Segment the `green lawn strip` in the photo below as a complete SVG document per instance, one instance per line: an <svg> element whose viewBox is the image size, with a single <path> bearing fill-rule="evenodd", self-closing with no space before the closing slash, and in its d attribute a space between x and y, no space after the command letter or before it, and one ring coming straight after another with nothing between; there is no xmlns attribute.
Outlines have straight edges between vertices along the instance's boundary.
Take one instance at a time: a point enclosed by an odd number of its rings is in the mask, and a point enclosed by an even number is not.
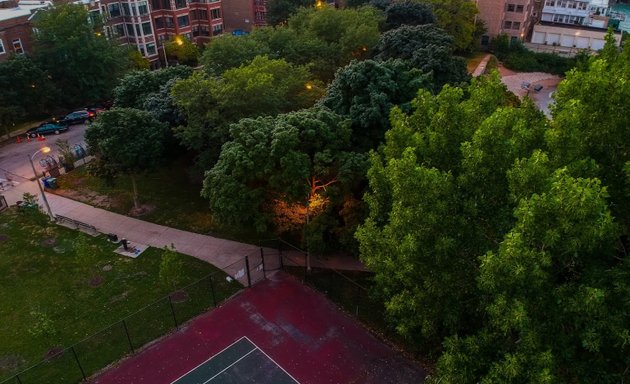
<svg viewBox="0 0 630 384"><path fill-rule="evenodd" d="M167 296L169 290L158 279L162 250L149 248L135 260L113 253L116 246L102 237L87 237L94 256L92 261L76 257L73 245L78 236L87 236L75 231L49 223L46 217L36 212L21 212L11 209L0 214L0 376L0 380L39 361L55 348L68 347L113 324L110 328L76 346L76 351L83 362L87 373L91 373L127 353L130 349L121 319L128 317L126 321L135 349L175 327ZM185 286L211 274L215 277L213 287L218 300L228 297L241 288L237 285L227 283L223 272L204 262L184 255L179 255L183 264L183 276L178 286ZM208 278L194 285L174 304L179 324L213 305L210 289L199 288L210 284ZM43 365L35 371L44 378L48 370L55 379L46 382L64 382L62 371L68 369L68 356L62 356ZM74 378L76 371L72 370L66 373Z"/></svg>
<svg viewBox="0 0 630 384"><path fill-rule="evenodd" d="M180 160L171 163L153 172L138 177L138 190L140 203L150 208L149 212L139 217L140 219L183 230L237 240L255 244L260 238L270 238L269 234L260 235L250 228L231 227L220 225L214 221L208 205L208 201L200 196L201 185L192 183L186 172L186 165ZM57 180L60 188L64 190L70 190L78 192L88 190L107 197L111 205L105 208L114 212L128 215L133 207L133 202L131 182L128 177L122 176L116 178L113 185L107 183L102 179L88 174L85 167L81 166L69 173L60 176ZM83 201L94 205L98 205L95 198L85 193L81 193Z"/></svg>
<svg viewBox="0 0 630 384"><path fill-rule="evenodd" d="M487 53L483 52L476 52L470 57L466 58L466 62L467 68L468 73L472 74L480 63Z"/></svg>

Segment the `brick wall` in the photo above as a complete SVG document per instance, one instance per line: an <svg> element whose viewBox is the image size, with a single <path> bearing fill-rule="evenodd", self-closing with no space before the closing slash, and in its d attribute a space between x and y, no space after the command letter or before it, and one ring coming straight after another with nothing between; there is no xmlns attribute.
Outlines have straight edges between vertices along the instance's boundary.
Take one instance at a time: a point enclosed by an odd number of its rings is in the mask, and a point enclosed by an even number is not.
<svg viewBox="0 0 630 384"><path fill-rule="evenodd" d="M11 53L24 53L31 52L32 46L32 27L28 19L29 15L21 17L0 21L0 39L4 48L4 53L0 54L0 62L5 61L8 59ZM23 52L18 52L20 45L21 45ZM14 41L16 41L16 46L14 48Z"/></svg>

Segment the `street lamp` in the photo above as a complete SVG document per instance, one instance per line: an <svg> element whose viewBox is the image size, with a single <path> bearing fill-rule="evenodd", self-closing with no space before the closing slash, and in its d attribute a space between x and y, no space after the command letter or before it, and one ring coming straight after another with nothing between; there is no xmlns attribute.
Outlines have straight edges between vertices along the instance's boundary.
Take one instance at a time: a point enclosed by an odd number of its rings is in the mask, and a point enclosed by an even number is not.
<svg viewBox="0 0 630 384"><path fill-rule="evenodd" d="M27 154L30 163L35 177L35 181L37 184L41 193L43 200L49 215L52 221L55 221L55 217L52 212L41 184L34 166L33 162L33 158L39 153L47 153L51 151L50 147L44 146L38 150L30 156Z"/></svg>

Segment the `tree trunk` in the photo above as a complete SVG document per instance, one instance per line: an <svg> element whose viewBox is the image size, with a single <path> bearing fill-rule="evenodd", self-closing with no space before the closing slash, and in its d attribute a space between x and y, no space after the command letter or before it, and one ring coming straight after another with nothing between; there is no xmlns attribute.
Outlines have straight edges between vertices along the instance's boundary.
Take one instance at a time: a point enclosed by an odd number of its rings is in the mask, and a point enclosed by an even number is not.
<svg viewBox="0 0 630 384"><path fill-rule="evenodd" d="M137 211L140 207L138 199L138 196L136 180L134 173L130 175L131 178L133 190L133 197L134 207Z"/></svg>

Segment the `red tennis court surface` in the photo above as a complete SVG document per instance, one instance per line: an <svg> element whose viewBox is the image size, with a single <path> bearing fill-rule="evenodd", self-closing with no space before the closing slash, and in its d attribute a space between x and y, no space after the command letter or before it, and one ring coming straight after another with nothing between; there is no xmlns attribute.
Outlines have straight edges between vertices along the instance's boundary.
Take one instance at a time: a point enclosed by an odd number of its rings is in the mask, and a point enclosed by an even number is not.
<svg viewBox="0 0 630 384"><path fill-rule="evenodd" d="M125 360L94 378L92 382L100 384L169 384L178 379L245 336L263 350L265 354L301 384L314 384L369 383L380 384L395 383L399 384L423 382L425 375L421 367L400 355L372 335L357 322L339 310L322 295L296 281L292 276L279 272L250 289L244 291L220 307L193 320L183 329L148 348L139 354Z"/></svg>

